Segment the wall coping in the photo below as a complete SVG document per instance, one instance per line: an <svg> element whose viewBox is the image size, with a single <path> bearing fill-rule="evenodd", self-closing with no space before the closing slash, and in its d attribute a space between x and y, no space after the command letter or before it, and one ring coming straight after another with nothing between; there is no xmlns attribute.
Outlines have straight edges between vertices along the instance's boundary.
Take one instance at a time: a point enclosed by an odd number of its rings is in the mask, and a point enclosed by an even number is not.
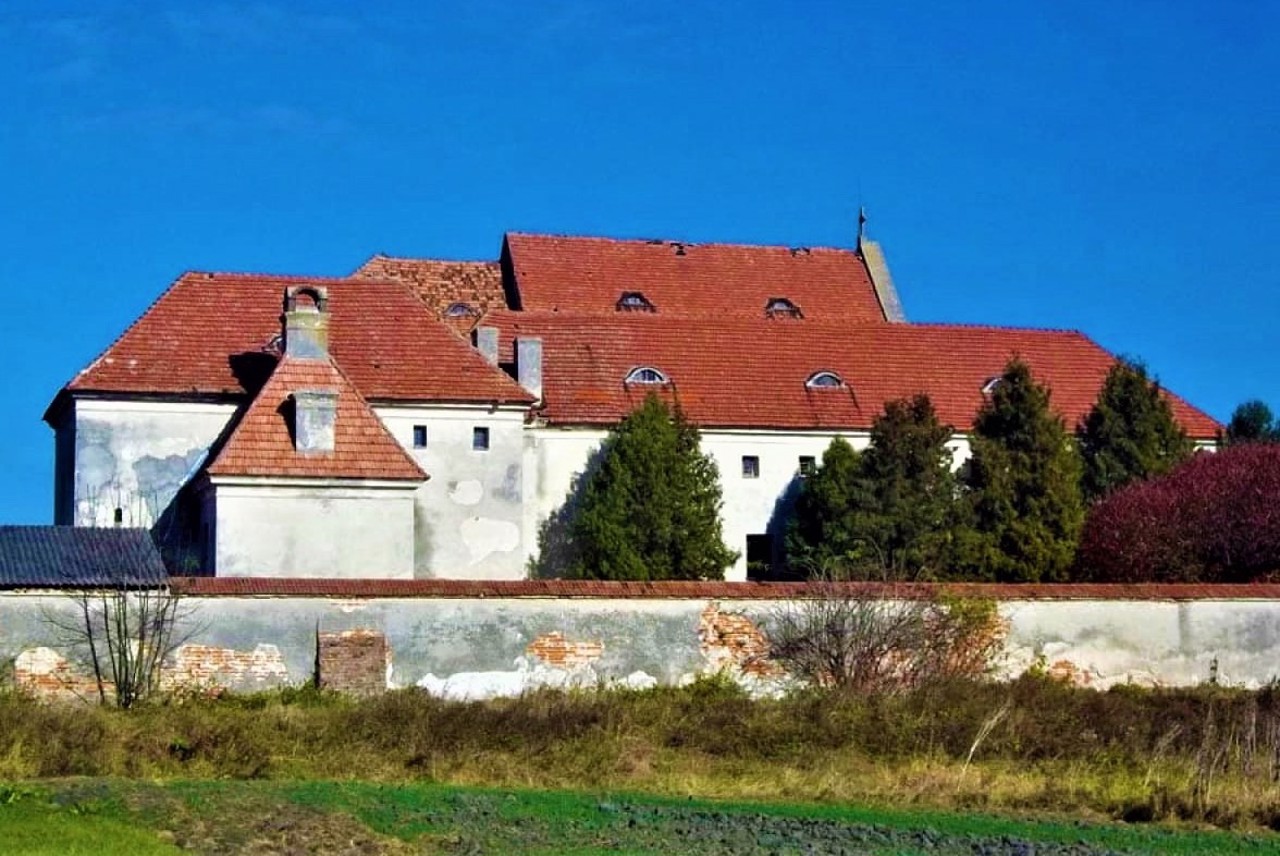
<svg viewBox="0 0 1280 856"><path fill-rule="evenodd" d="M945 596L1013 601L1062 600L1112 601L1280 600L1280 583L1236 584L1103 584L908 583L896 584L865 582L826 584L798 582L777 583L668 581L658 582L614 582L571 580L526 580L492 581L425 579L418 580L227 577L177 577L170 579L170 588L180 595L206 597L309 597L355 599L400 598L455 599L571 599L760 600L805 599L830 591L878 599L916 599Z"/></svg>

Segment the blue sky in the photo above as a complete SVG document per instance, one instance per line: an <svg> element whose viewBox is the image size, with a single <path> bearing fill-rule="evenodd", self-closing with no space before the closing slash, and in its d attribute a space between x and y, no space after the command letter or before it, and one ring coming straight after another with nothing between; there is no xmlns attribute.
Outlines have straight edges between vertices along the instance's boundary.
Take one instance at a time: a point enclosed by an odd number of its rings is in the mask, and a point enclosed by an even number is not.
<svg viewBox="0 0 1280 856"><path fill-rule="evenodd" d="M804 245L852 245L859 202L865 203L911 319L1079 328L1112 350L1144 358L1165 384L1222 420L1244 399L1260 397L1280 409L1274 329L1279 324L1280 146L1280 4L1263 2L825 3L647 2L119 3L6 0L0 12L0 350L8 371L0 427L0 523L51 521L52 433L39 418L58 388L102 350L185 268L342 275L374 252L449 258L494 258L504 230Z"/></svg>

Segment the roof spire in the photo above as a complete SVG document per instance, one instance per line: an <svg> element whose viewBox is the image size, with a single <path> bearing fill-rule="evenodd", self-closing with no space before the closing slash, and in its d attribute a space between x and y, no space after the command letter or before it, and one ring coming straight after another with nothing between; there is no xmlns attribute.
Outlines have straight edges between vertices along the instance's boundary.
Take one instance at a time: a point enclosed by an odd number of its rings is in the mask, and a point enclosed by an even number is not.
<svg viewBox="0 0 1280 856"><path fill-rule="evenodd" d="M859 209L857 231L857 252L861 254L865 233L865 225L868 219L866 213L865 206L860 205Z"/></svg>

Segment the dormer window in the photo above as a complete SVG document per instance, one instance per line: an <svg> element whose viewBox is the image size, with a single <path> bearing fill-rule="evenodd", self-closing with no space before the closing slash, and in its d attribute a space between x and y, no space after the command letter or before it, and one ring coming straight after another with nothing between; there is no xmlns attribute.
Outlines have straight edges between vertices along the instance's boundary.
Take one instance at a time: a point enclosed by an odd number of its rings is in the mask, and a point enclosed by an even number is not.
<svg viewBox="0 0 1280 856"><path fill-rule="evenodd" d="M657 369L652 367L645 366L636 368L629 372L624 381L625 384L636 384L659 385L669 383L668 379L664 373Z"/></svg>
<svg viewBox="0 0 1280 856"><path fill-rule="evenodd" d="M987 379L980 388L983 395L991 395L999 384L1003 381L1001 376L994 376Z"/></svg>
<svg viewBox="0 0 1280 856"><path fill-rule="evenodd" d="M623 311L656 312L656 307L640 292L623 292L616 304L616 310Z"/></svg>
<svg viewBox="0 0 1280 856"><path fill-rule="evenodd" d="M807 388L816 389L838 389L843 387L844 383L838 374L830 371L819 371L810 376L807 380L805 384Z"/></svg>
<svg viewBox="0 0 1280 856"><path fill-rule="evenodd" d="M783 297L774 297L767 300L765 311L766 316L770 318L803 318L800 308L787 298Z"/></svg>
<svg viewBox="0 0 1280 856"><path fill-rule="evenodd" d="M444 317L455 319L473 317L479 316L479 312L469 304L464 302L455 302L448 306L444 313Z"/></svg>

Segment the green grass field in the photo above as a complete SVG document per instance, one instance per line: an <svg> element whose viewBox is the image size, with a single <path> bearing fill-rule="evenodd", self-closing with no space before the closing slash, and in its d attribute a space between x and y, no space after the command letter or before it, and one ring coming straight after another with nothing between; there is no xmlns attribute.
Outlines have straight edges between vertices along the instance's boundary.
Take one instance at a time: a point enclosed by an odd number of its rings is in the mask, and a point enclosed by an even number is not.
<svg viewBox="0 0 1280 856"><path fill-rule="evenodd" d="M1280 852L1280 841L1271 833L1237 834L1149 826L1093 825L1061 820L1013 820L985 816L821 805L718 802L631 795L469 788L429 784L384 784L320 781L184 781L159 784L121 780L81 779L0 788L0 853L121 856L180 853L497 854L584 856L591 854L731 854L749 856L772 854L959 854L1043 856L1092 856L1096 854L1255 854Z"/></svg>

